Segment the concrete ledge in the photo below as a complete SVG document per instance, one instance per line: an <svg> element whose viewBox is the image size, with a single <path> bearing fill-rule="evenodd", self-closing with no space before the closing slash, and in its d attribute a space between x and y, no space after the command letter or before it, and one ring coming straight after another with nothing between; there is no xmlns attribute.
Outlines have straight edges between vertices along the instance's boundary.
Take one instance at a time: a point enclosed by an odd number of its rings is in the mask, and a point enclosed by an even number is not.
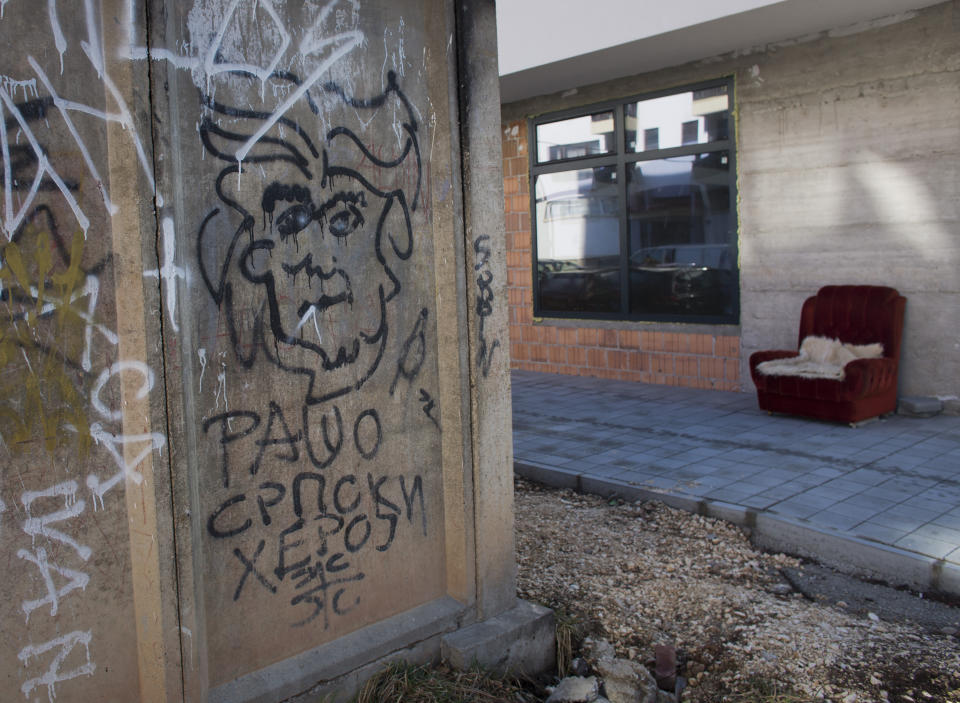
<svg viewBox="0 0 960 703"><path fill-rule="evenodd" d="M283 700L307 691L323 689L340 700L341 691L345 699L352 695L351 685L355 687L388 661L402 658L417 663L436 659L439 652L440 636L455 629L465 606L451 598L444 597L356 631L328 643L222 685L209 692L210 703L247 703Z"/></svg>
<svg viewBox="0 0 960 703"><path fill-rule="evenodd" d="M932 588L937 591L956 595L960 595L960 565L959 565L942 560L938 560L934 566L934 572L932 582Z"/></svg>
<svg viewBox="0 0 960 703"><path fill-rule="evenodd" d="M552 487L580 490L580 476L578 472L555 468L529 461L514 461L514 468L515 474L523 478Z"/></svg>
<svg viewBox="0 0 960 703"><path fill-rule="evenodd" d="M704 500L705 514L710 517L724 520L742 527L746 527L756 517L748 515L751 511L745 507L725 502Z"/></svg>
<svg viewBox="0 0 960 703"><path fill-rule="evenodd" d="M934 567L936 559L850 535L812 526L795 520L767 513L757 513L753 535L753 542L762 548L813 558L823 564L848 574L884 581L897 586L905 586L922 590L934 589Z"/></svg>
<svg viewBox="0 0 960 703"><path fill-rule="evenodd" d="M456 669L466 669L478 665L502 673L508 672L532 676L553 669L556 660L555 619L552 610L520 599L514 608L496 617L461 629L443 637L441 643L441 657Z"/></svg>

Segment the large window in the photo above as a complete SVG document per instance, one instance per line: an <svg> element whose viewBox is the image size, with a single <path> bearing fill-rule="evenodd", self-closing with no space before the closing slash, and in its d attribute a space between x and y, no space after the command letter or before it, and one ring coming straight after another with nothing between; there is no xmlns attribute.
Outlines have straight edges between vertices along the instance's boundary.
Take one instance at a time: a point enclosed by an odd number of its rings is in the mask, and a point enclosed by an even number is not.
<svg viewBox="0 0 960 703"><path fill-rule="evenodd" d="M535 214L535 311L537 315L736 324L740 313L737 269L734 146L730 81L721 81L686 89L588 107L576 111L542 116L531 123L535 146L531 149L532 197Z"/></svg>

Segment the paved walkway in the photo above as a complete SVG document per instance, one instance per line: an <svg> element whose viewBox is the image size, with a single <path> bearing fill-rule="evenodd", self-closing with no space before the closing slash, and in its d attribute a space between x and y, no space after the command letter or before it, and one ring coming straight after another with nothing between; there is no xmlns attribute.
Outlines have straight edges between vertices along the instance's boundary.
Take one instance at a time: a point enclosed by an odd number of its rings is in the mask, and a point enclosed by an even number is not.
<svg viewBox="0 0 960 703"><path fill-rule="evenodd" d="M587 491L631 497L658 497L675 506L731 519L764 532L767 545L842 562L852 559L885 579L960 593L960 417L942 416L924 419L893 416L856 427L769 414L757 409L755 394L700 390L519 371L512 374L515 465L519 474L558 485L575 485Z"/></svg>

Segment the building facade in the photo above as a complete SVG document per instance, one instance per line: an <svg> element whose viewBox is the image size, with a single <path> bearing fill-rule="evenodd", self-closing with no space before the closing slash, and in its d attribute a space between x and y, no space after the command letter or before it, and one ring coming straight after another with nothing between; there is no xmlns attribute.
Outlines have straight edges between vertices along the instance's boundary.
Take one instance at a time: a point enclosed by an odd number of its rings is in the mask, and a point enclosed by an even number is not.
<svg viewBox="0 0 960 703"><path fill-rule="evenodd" d="M506 102L501 106L512 364L513 368L723 390L752 390L747 361L754 350L795 347L801 302L827 284L875 284L895 287L908 298L899 393L948 397L960 394L960 287L960 118L960 3L949 2L838 26L664 67L529 97L500 69Z"/></svg>

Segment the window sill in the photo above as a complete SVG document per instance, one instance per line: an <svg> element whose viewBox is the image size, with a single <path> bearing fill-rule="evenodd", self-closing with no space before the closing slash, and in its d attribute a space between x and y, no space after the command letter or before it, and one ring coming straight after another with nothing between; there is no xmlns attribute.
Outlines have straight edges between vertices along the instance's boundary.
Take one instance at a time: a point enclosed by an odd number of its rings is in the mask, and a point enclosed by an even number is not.
<svg viewBox="0 0 960 703"><path fill-rule="evenodd" d="M688 323L655 321L611 320L584 318L546 317L534 317L533 326L549 326L561 328L611 329L688 334L705 334L717 336L739 336L741 332L741 327L739 323Z"/></svg>

